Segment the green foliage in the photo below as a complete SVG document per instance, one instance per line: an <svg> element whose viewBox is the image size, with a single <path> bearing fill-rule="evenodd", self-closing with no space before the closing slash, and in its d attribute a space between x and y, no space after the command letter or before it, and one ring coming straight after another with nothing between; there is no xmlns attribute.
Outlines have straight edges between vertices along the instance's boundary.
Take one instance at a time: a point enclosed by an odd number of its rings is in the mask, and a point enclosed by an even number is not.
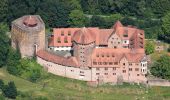
<svg viewBox="0 0 170 100"><path fill-rule="evenodd" d="M20 73L21 75L20 70L17 66L18 64L19 66L20 62L19 60L21 59L21 54L20 56L19 50L15 50L11 48L10 49L8 54L7 65L7 71L11 74L16 75L20 75Z"/></svg>
<svg viewBox="0 0 170 100"><path fill-rule="evenodd" d="M0 100L5 100L5 98L1 93L0 96Z"/></svg>
<svg viewBox="0 0 170 100"><path fill-rule="evenodd" d="M81 27L85 26L85 22L86 18L83 13L82 11L78 10L74 10L70 12L72 13L69 14L69 21L68 21L71 27Z"/></svg>
<svg viewBox="0 0 170 100"><path fill-rule="evenodd" d="M7 28L5 27L7 26L2 23L0 23L0 67L4 66L6 64L7 56L9 48L9 39L5 31Z"/></svg>
<svg viewBox="0 0 170 100"><path fill-rule="evenodd" d="M4 87L4 83L2 79L0 79L0 89L3 89Z"/></svg>
<svg viewBox="0 0 170 100"><path fill-rule="evenodd" d="M148 55L154 53L155 49L155 46L153 42L151 41L147 41L145 47L145 53Z"/></svg>
<svg viewBox="0 0 170 100"><path fill-rule="evenodd" d="M8 9L8 0L1 0L0 5L1 5L0 8L0 22L5 21L6 21L7 13L6 13Z"/></svg>
<svg viewBox="0 0 170 100"><path fill-rule="evenodd" d="M123 19L122 15L118 14L113 14L107 17L104 17L105 23L104 24L105 26L103 27L107 28L111 28L117 20L122 20Z"/></svg>
<svg viewBox="0 0 170 100"><path fill-rule="evenodd" d="M103 17L97 16L93 16L91 19L90 25L93 27L97 27L96 26L100 27L104 27L105 25L105 21Z"/></svg>
<svg viewBox="0 0 170 100"><path fill-rule="evenodd" d="M161 58L157 60L153 65L151 69L151 73L155 76L165 79L169 79L170 81L170 56L166 55L164 55L160 57Z"/></svg>
<svg viewBox="0 0 170 100"><path fill-rule="evenodd" d="M42 69L42 68L38 63L37 64L35 60L31 59L21 59L21 54L20 56L19 50L16 50L10 49L8 56L7 65L7 71L11 74L21 77L28 80L32 82L36 82L41 76L43 72Z"/></svg>
<svg viewBox="0 0 170 100"><path fill-rule="evenodd" d="M15 65L8 68L10 70L8 70L11 74L19 76L32 82L36 82L41 76L43 71L42 72L42 68L38 63L37 65L36 61L27 59L22 59L18 61L20 62L19 63Z"/></svg>
<svg viewBox="0 0 170 100"><path fill-rule="evenodd" d="M71 10L82 10L79 0L71 0L67 1L63 0L63 2L67 4L67 6L69 6Z"/></svg>
<svg viewBox="0 0 170 100"><path fill-rule="evenodd" d="M5 96L6 97L13 99L15 99L17 95L17 90L15 85L14 82L9 82L8 85L5 85L2 91L3 91L3 93Z"/></svg>
<svg viewBox="0 0 170 100"><path fill-rule="evenodd" d="M169 36L167 35L170 35L170 12L168 13L163 17L162 22L162 29L165 34L165 35Z"/></svg>
<svg viewBox="0 0 170 100"><path fill-rule="evenodd" d="M41 77L42 73L42 68L38 63L37 64L35 60L23 59L21 59L20 62L19 66L18 64L17 67L20 71L21 75L20 73L21 77L22 77L27 79L31 81L31 82L35 82Z"/></svg>
<svg viewBox="0 0 170 100"><path fill-rule="evenodd" d="M165 41L170 43L170 12L166 14L162 19L162 29L161 38Z"/></svg>
<svg viewBox="0 0 170 100"><path fill-rule="evenodd" d="M63 0L23 0L9 0L8 7L9 5L8 14L8 24L10 25L13 20L20 17L24 15L35 14L39 14L43 19L48 27L67 27L68 25L67 20L68 22L68 16L71 10L77 9L81 9L81 7L78 1L76 0L71 0L67 1Z"/></svg>
<svg viewBox="0 0 170 100"><path fill-rule="evenodd" d="M151 8L155 14L159 17L163 16L165 14L169 11L170 11L170 1L168 0L147 0L148 5L149 3L148 7L150 5Z"/></svg>

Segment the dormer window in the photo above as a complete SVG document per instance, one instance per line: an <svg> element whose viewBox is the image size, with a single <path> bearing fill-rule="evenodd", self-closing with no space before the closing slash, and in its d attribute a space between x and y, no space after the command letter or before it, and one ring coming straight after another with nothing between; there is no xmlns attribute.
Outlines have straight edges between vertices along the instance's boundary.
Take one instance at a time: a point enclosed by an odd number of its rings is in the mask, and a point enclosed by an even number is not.
<svg viewBox="0 0 170 100"><path fill-rule="evenodd" d="M57 39L58 44L59 43L61 43L61 41L59 37Z"/></svg>
<svg viewBox="0 0 170 100"><path fill-rule="evenodd" d="M128 34L125 34L122 36L127 37L128 37Z"/></svg>
<svg viewBox="0 0 170 100"><path fill-rule="evenodd" d="M113 53L112 56L113 57L115 57Z"/></svg>
<svg viewBox="0 0 170 100"><path fill-rule="evenodd" d="M104 57L104 54L102 54L102 57Z"/></svg>
<svg viewBox="0 0 170 100"><path fill-rule="evenodd" d="M71 36L71 31L68 31L68 36Z"/></svg>
<svg viewBox="0 0 170 100"><path fill-rule="evenodd" d="M68 43L67 37L64 38L64 43Z"/></svg>
<svg viewBox="0 0 170 100"><path fill-rule="evenodd" d="M62 29L61 34L61 36L64 36L64 31Z"/></svg>

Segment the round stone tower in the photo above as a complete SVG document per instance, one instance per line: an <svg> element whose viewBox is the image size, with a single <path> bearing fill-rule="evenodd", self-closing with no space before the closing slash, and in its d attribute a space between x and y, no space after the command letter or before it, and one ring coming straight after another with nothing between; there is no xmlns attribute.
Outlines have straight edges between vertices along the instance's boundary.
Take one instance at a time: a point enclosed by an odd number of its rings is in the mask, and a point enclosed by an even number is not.
<svg viewBox="0 0 170 100"><path fill-rule="evenodd" d="M95 46L95 35L90 29L83 27L85 28L79 29L81 30L76 31L73 37L73 52L74 50L73 54L77 59L79 63L80 68L85 68L85 69L91 66L91 55L93 50Z"/></svg>
<svg viewBox="0 0 170 100"><path fill-rule="evenodd" d="M28 16L24 16L20 18L19 18L12 22L11 35L11 37L12 47L16 49L17 48L19 49L21 54L22 58L25 57L29 58L35 56L35 54L38 50L43 49L45 49L45 26L43 21L39 15L26 15Z"/></svg>

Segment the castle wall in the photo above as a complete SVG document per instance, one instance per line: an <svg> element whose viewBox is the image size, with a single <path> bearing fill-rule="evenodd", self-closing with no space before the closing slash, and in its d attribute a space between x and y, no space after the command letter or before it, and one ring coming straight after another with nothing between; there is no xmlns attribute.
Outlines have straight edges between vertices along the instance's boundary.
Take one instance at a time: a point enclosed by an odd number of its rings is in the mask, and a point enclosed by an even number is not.
<svg viewBox="0 0 170 100"><path fill-rule="evenodd" d="M44 66L45 70L46 68L48 72L53 74L65 77L76 79L86 81L92 81L91 72L90 68L89 70L88 68L87 70L74 67L65 66L57 64L56 64L52 62L47 61L37 56L37 61L40 65Z"/></svg>
<svg viewBox="0 0 170 100"><path fill-rule="evenodd" d="M46 68L48 72L53 74L69 78L81 80L86 81L101 81L105 83L109 82L114 83L116 83L118 79L119 75L120 76L124 79L121 81L128 82L134 82L136 83L145 82L148 80L144 77L146 76L142 74L141 75L140 62L137 66L136 63L133 63L131 67L124 66L126 67L124 68L121 64L122 64L127 61L124 59L119 66L121 67L97 67L89 69L82 69L80 68L67 66L56 64L52 62L47 61L37 56L37 62L41 65L45 67L45 70ZM129 71L129 68L132 68L132 71ZM126 70L125 74L124 72L123 74L123 70ZM138 68L138 70L134 70L137 68ZM128 64L127 62L126 64ZM139 73L139 77L138 75Z"/></svg>

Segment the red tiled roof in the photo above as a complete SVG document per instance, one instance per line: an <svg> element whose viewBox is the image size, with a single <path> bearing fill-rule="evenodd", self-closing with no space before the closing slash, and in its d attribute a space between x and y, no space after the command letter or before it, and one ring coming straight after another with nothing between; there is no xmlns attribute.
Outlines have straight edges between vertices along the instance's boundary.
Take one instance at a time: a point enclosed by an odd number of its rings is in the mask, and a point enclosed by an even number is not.
<svg viewBox="0 0 170 100"><path fill-rule="evenodd" d="M98 34L98 38L96 40L96 45L108 45L108 40L110 36L113 32L115 30L111 29L100 29Z"/></svg>
<svg viewBox="0 0 170 100"><path fill-rule="evenodd" d="M75 57L71 57L67 58L52 54L44 50L41 50L37 52L37 56L47 61L62 65L67 66L69 66L78 67L78 63L76 58Z"/></svg>
<svg viewBox="0 0 170 100"><path fill-rule="evenodd" d="M118 49L108 48L95 48L92 55L92 61L99 62L118 62L124 57L126 57L129 62L133 62L136 63L141 61L145 54L144 51L144 49L136 49L132 50L125 48ZM92 65L92 67L107 67L110 65L105 65L103 66L104 65L99 66L101 65L94 66L96 65ZM111 66L113 67L112 64Z"/></svg>
<svg viewBox="0 0 170 100"><path fill-rule="evenodd" d="M76 31L80 29L81 28L54 28L53 31L53 37L51 37L51 39L49 43L49 46L58 47L63 46L67 47L68 45L69 47L72 46L72 38L75 32Z"/></svg>
<svg viewBox="0 0 170 100"><path fill-rule="evenodd" d="M95 33L90 30L92 29L88 28L84 28L86 27L82 28L74 33L73 37L73 41L75 41L77 43L84 44L88 44L94 42L96 39Z"/></svg>
<svg viewBox="0 0 170 100"><path fill-rule="evenodd" d="M113 27L111 28L116 29L119 27L123 27L122 23L118 20L113 26Z"/></svg>
<svg viewBox="0 0 170 100"><path fill-rule="evenodd" d="M144 31L131 26L124 27L120 22L121 21L117 21L114 25L112 29L100 29L96 27L92 28L81 28L83 29L77 28L54 28L54 36L49 44L49 46L55 46L53 47L62 46L72 46L72 40L76 41L78 43L87 44L95 41L97 46L100 45L108 45L108 40L112 33L116 33L122 40L128 40L132 39L134 42L132 43L134 48L139 48L144 47ZM68 35L69 31L71 35L69 37ZM58 44L58 40L59 38L60 42ZM65 39L67 39L67 41L65 44ZM127 35L127 37L123 36L126 35ZM62 33L63 35L63 36L61 35ZM141 34L143 35L138 35Z"/></svg>
<svg viewBox="0 0 170 100"><path fill-rule="evenodd" d="M118 28L117 28L115 32L116 32L116 35L117 33L119 37L124 40L130 40L128 39L132 38L132 36L136 34L136 30L138 29L126 27L120 27ZM127 34L127 37L124 37L125 34Z"/></svg>

